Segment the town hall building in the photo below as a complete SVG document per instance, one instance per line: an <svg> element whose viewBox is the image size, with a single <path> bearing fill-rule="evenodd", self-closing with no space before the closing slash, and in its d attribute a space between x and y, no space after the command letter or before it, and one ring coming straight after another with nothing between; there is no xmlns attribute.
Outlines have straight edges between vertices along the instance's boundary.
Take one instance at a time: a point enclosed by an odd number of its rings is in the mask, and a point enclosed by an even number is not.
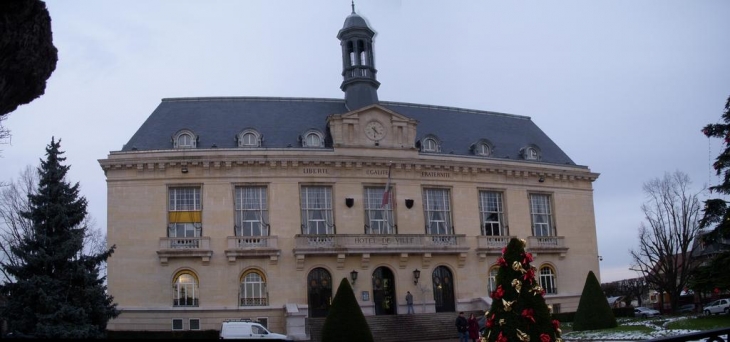
<svg viewBox="0 0 730 342"><path fill-rule="evenodd" d="M108 261L108 289L122 313L108 323L108 330L215 330L226 319L250 318L297 339L306 339L305 319L326 316L339 283L344 277L350 282L365 316L406 314L406 291L412 292L417 313L487 310L502 249L512 237L525 239L547 302L556 311L575 311L589 270L599 275L596 229L592 185L599 175L572 160L529 117L481 110L381 101L373 51L375 33L354 9L337 35L342 49L342 98L217 97L164 99L123 147L98 161L107 178L108 246L116 245L116 251Z"/></svg>

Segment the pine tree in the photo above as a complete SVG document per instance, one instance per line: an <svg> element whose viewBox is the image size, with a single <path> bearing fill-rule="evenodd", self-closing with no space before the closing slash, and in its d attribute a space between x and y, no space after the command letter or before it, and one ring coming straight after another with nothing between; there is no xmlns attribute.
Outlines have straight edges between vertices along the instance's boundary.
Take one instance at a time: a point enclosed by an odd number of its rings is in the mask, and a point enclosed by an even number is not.
<svg viewBox="0 0 730 342"><path fill-rule="evenodd" d="M324 323L322 333L322 342L338 342L342 341L355 342L374 342L372 333L359 305L352 289L346 278L343 278L338 288Z"/></svg>
<svg viewBox="0 0 730 342"><path fill-rule="evenodd" d="M79 184L71 185L64 180L70 166L61 165L65 158L60 150L60 138L57 143L53 139L46 149L46 161L42 160L39 170L39 184L37 193L29 196L29 210L20 214L32 222L31 233L22 237L17 246L10 249L19 262L16 266L2 263L2 267L15 279L6 280L0 287L0 293L7 297L7 304L2 315L8 320L9 330L18 337L53 338L104 338L107 322L119 314L111 296L106 293L105 277L100 276L100 265L113 254L114 246L105 252L97 254L84 254L83 238L87 229L83 224L87 211L87 200L79 195Z"/></svg>
<svg viewBox="0 0 730 342"><path fill-rule="evenodd" d="M608 302L594 273L589 270L573 323L573 330L578 331L604 329L617 327L617 322Z"/></svg>
<svg viewBox="0 0 730 342"><path fill-rule="evenodd" d="M728 97L723 114L721 118L724 123L708 124L702 129L702 133L709 138L718 138L723 139L724 150L717 156L713 165L717 175L722 177L722 183L708 187L712 191L724 197L730 195L730 97ZM730 210L726 198L712 198L705 201L704 216L700 221L700 228L710 228L713 233L703 235L703 239L709 243L730 238ZM700 274L710 274L717 270L722 270L730 261L730 251L724 251L715 257L710 264L701 266L699 270ZM717 276L712 279L712 286L719 288L725 288L730 287L730 272L717 272ZM702 290L698 288L694 290Z"/></svg>
<svg viewBox="0 0 730 342"><path fill-rule="evenodd" d="M530 341L539 342L562 341L558 320L551 320L551 309L544 300L544 291L535 277L535 268L530 264L533 260L532 255L524 250L526 244L524 240L512 238L507 246L503 249L502 256L497 260L500 267L496 279L497 288L491 295L493 302L489 310L486 314L486 329L484 338L488 341L506 342L517 341L526 342Z"/></svg>

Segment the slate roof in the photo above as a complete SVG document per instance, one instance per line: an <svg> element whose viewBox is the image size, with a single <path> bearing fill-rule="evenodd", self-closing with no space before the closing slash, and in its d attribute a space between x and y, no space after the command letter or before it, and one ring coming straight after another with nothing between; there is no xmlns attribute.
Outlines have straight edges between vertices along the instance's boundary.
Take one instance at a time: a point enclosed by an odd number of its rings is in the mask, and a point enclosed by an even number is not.
<svg viewBox="0 0 730 342"><path fill-rule="evenodd" d="M310 129L315 129L326 135L326 120L329 115L348 113L343 99L334 99L256 97L213 97L209 98L165 98L122 149L122 151L168 150L173 148L172 137L182 129L190 130L199 137L197 148L238 148L234 137L245 129L252 128L262 134L264 139L261 148L302 148L299 137ZM542 159L538 162L574 166L575 164L529 117L499 113L456 108L381 101L380 105L388 109L418 121L417 130L417 140L429 135L435 135L441 142L441 154L472 156L471 145L483 138L488 140L495 146L492 158L522 160L519 150L531 144L540 148Z"/></svg>

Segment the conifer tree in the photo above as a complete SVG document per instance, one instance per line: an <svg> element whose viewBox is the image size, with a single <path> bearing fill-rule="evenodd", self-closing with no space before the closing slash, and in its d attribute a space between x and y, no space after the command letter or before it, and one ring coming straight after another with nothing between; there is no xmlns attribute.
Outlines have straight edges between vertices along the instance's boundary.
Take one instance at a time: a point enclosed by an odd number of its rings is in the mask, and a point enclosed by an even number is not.
<svg viewBox="0 0 730 342"><path fill-rule="evenodd" d="M350 285L346 278L343 278L338 288L323 326L322 337L322 342L339 342L343 341L354 342L374 342L372 333Z"/></svg>
<svg viewBox="0 0 730 342"><path fill-rule="evenodd" d="M516 341L529 342L541 342L562 341L558 320L551 320L551 309L544 300L544 291L535 277L535 268L530 264L533 260L532 254L525 252L525 240L512 238L507 246L503 249L502 256L498 258L499 269L496 279L497 288L491 295L493 302L490 308L486 313L486 328L483 339L487 341L508 342Z"/></svg>
<svg viewBox="0 0 730 342"><path fill-rule="evenodd" d="M2 264L6 272L13 277L0 286L0 293L7 297L7 304L2 314L8 322L9 331L17 337L56 338L104 338L107 322L119 314L111 296L106 293L105 277L100 276L99 266L113 254L114 246L100 254L83 254L83 239L87 228L83 224L87 211L87 200L79 194L79 184L70 185L65 179L69 166L61 165L65 158L60 150L60 141L53 139L46 149L46 161L42 160L39 169L39 183L37 192L29 196L29 210L20 214L32 222L32 228L11 251L18 261L16 265Z"/></svg>
<svg viewBox="0 0 730 342"><path fill-rule="evenodd" d="M577 331L604 329L617 327L617 321L594 273L589 270L573 323L573 330Z"/></svg>
<svg viewBox="0 0 730 342"><path fill-rule="evenodd" d="M730 97L728 97L721 117L722 123L708 124L702 129L702 133L709 138L716 138L723 139L723 149L716 158L713 167L716 171L716 175L721 179L721 183L710 186L709 190L718 197L705 200L704 215L700 222L700 228L712 230L710 234L703 235L702 239L708 243L718 243L725 239L730 238L730 208L727 198L730 193ZM702 277L704 275L715 274L711 279L705 278L705 281L700 280L699 285L695 290L700 291L703 287L730 288L730 272L721 271L730 263L730 249L721 252L712 259L711 263L700 266L697 276Z"/></svg>

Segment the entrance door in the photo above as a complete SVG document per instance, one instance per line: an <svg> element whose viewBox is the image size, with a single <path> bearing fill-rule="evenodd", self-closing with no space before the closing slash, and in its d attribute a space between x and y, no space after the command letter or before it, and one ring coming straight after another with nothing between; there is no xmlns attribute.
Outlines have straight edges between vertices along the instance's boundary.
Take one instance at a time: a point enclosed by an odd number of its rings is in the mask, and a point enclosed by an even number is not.
<svg viewBox="0 0 730 342"><path fill-rule="evenodd" d="M325 268L314 268L309 274L307 279L308 295L309 317L326 317L329 311L332 299L332 294L331 275Z"/></svg>
<svg viewBox="0 0 730 342"><path fill-rule="evenodd" d="M432 274L435 305L435 312L455 312L455 305L452 273L446 266L440 266L435 268Z"/></svg>
<svg viewBox="0 0 730 342"><path fill-rule="evenodd" d="M378 267L373 273L372 277L373 295L374 306L376 315L391 315L396 314L396 302L394 277L392 271L385 267Z"/></svg>

